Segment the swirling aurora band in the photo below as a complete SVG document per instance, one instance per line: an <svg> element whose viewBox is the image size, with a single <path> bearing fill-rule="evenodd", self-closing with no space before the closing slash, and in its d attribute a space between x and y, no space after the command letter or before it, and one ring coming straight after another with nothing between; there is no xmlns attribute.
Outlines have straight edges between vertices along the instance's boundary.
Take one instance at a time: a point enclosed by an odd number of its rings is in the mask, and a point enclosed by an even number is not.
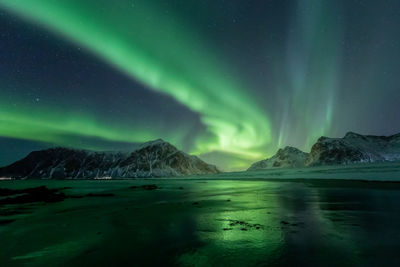
<svg viewBox="0 0 400 267"><path fill-rule="evenodd" d="M258 103L226 72L228 68L209 52L211 50L191 31L168 16L163 16L156 8L146 4L129 11L121 4L108 1L100 1L102 5L109 8L108 13L100 14L91 12L91 2L42 0L36 1L7 1L1 0L0 5L61 35L75 43L83 46L88 50L151 89L170 95L177 101L199 114L203 123L214 137L206 138L198 142L193 152L198 154L216 150L258 158L263 154L260 148L270 141L270 128L267 116L258 107ZM47 141L47 135L53 136L55 141L62 144L64 140L56 138L57 133L68 132L99 137L113 140L138 142L148 140L155 137L147 134L138 136L125 131L109 130L100 124L80 127L88 123L78 117L69 119L69 124L61 119L38 116L40 122L36 121L29 113L9 114L2 110L2 124L6 123L9 127L1 127L1 135ZM24 126L45 134L34 134L29 131L22 131ZM150 14L158 18L156 22L145 18Z"/></svg>

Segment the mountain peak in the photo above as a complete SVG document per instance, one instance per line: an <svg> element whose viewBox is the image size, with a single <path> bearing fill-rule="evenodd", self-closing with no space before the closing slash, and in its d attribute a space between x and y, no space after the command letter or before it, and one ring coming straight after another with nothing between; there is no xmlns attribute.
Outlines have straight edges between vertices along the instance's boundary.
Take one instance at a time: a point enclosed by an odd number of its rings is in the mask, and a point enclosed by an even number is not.
<svg viewBox="0 0 400 267"><path fill-rule="evenodd" d="M319 139L312 147L310 154L306 161L306 166L327 165L335 165L359 163L367 163L376 162L395 161L400 160L400 143L397 139L399 135L386 136L364 135L352 132L348 132L343 138L331 138Z"/></svg>
<svg viewBox="0 0 400 267"><path fill-rule="evenodd" d="M289 146L285 146L283 149L279 149L278 152L281 151L287 153L304 153L304 152L295 147Z"/></svg>
<svg viewBox="0 0 400 267"><path fill-rule="evenodd" d="M16 178L51 178L58 179L73 178L78 179L80 178L89 179L105 177L120 178L155 177L165 177L189 175L219 173L218 169L213 165L208 164L196 157L187 154L179 150L169 143L161 139L157 139L143 144L142 147L130 153L110 152L98 152L72 149L60 147L31 152L28 156L6 167L0 169L0 176Z"/></svg>
<svg viewBox="0 0 400 267"><path fill-rule="evenodd" d="M345 138L347 139L352 138L361 138L365 136L360 134L353 132L350 131L346 133L344 137Z"/></svg>
<svg viewBox="0 0 400 267"><path fill-rule="evenodd" d="M306 158L308 154L294 147L287 146L284 148L279 149L275 155L271 157L261 161L257 162L250 166L249 170L254 170L272 168L282 168L303 167Z"/></svg>
<svg viewBox="0 0 400 267"><path fill-rule="evenodd" d="M149 142L143 143L146 144L154 144L169 143L160 138L157 139L148 141Z"/></svg>
<svg viewBox="0 0 400 267"><path fill-rule="evenodd" d="M164 145L169 145L174 146L172 145L168 142L163 140L164 139L159 138L159 139L152 140L141 144L139 147L140 148L142 148L150 146L157 146L162 145L166 144Z"/></svg>
<svg viewBox="0 0 400 267"><path fill-rule="evenodd" d="M400 161L400 133L389 136L384 136L364 135L353 132L347 132L343 138L332 138L321 136L313 146L310 153L305 153L296 148L288 146L280 150L272 157L255 163L247 170L265 169L279 167L286 167L284 168L324 165L335 165L361 163Z"/></svg>

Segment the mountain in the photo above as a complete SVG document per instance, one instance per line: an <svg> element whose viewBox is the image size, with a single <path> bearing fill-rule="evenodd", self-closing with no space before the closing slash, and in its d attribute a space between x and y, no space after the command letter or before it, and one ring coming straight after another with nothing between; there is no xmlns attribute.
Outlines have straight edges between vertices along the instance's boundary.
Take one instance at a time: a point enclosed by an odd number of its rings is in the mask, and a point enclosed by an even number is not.
<svg viewBox="0 0 400 267"><path fill-rule="evenodd" d="M27 178L47 178L51 179L82 178L89 179L110 177L115 178L158 177L219 173L218 169L214 166L206 163L195 156L189 155L179 150L169 143L160 139L143 144L134 151L129 153L115 152L98 152L83 150L78 150L61 147L32 152L24 158L6 167L0 168L0 177Z"/></svg>
<svg viewBox="0 0 400 267"><path fill-rule="evenodd" d="M283 149L279 149L276 154L272 157L252 164L248 170L253 170L273 168L284 168L301 167L305 167L305 161L308 155L308 153L303 152L299 149L292 147L288 146Z"/></svg>
<svg viewBox="0 0 400 267"><path fill-rule="evenodd" d="M351 132L349 132L342 138L334 138L322 137L313 145L310 153L306 161L306 166L331 165L336 165L358 163L387 162L400 160L400 134L389 136L383 136L363 135Z"/></svg>
<svg viewBox="0 0 400 267"><path fill-rule="evenodd" d="M305 153L293 147L287 147L283 149L279 149L277 153L271 158L254 163L248 170L276 168L305 167L311 166L332 165L339 165L361 163L390 162L395 161L400 161L400 134L389 136L383 136L363 135L351 132L349 132L342 138L336 138L320 137L317 142L313 145L310 153Z"/></svg>

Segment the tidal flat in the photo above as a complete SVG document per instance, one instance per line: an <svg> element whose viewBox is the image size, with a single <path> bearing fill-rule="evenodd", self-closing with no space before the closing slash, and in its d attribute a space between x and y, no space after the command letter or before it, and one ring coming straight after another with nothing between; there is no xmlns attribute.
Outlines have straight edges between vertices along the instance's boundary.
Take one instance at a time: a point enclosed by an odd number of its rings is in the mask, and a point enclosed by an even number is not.
<svg viewBox="0 0 400 267"><path fill-rule="evenodd" d="M140 179L134 180L41 180L0 181L0 266L400 266L400 184L395 182L377 182L330 180L270 180L220 179Z"/></svg>

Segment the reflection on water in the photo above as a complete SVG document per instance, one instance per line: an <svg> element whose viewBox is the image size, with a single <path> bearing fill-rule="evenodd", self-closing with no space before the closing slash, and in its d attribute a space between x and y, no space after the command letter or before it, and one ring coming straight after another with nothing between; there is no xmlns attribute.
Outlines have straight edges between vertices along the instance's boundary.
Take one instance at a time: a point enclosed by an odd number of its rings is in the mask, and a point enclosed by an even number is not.
<svg viewBox="0 0 400 267"><path fill-rule="evenodd" d="M149 181L43 181L0 182L0 187L20 188L43 185L53 188L69 187L63 191L68 195L86 194L92 192L113 192L114 197L68 198L63 202L47 204L38 203L17 205L3 205L0 209L0 221L12 218L14 222L0 225L0 240L7 246L0 251L0 265L8 266L29 264L35 266L73 265L80 266L94 265L99 266L153 265L216 266L399 266L400 262L400 190L395 186L366 185L360 182L297 182L225 180L153 180L161 189L150 191L128 188L133 185L149 184ZM24 211L19 213L9 212L18 209Z"/></svg>

